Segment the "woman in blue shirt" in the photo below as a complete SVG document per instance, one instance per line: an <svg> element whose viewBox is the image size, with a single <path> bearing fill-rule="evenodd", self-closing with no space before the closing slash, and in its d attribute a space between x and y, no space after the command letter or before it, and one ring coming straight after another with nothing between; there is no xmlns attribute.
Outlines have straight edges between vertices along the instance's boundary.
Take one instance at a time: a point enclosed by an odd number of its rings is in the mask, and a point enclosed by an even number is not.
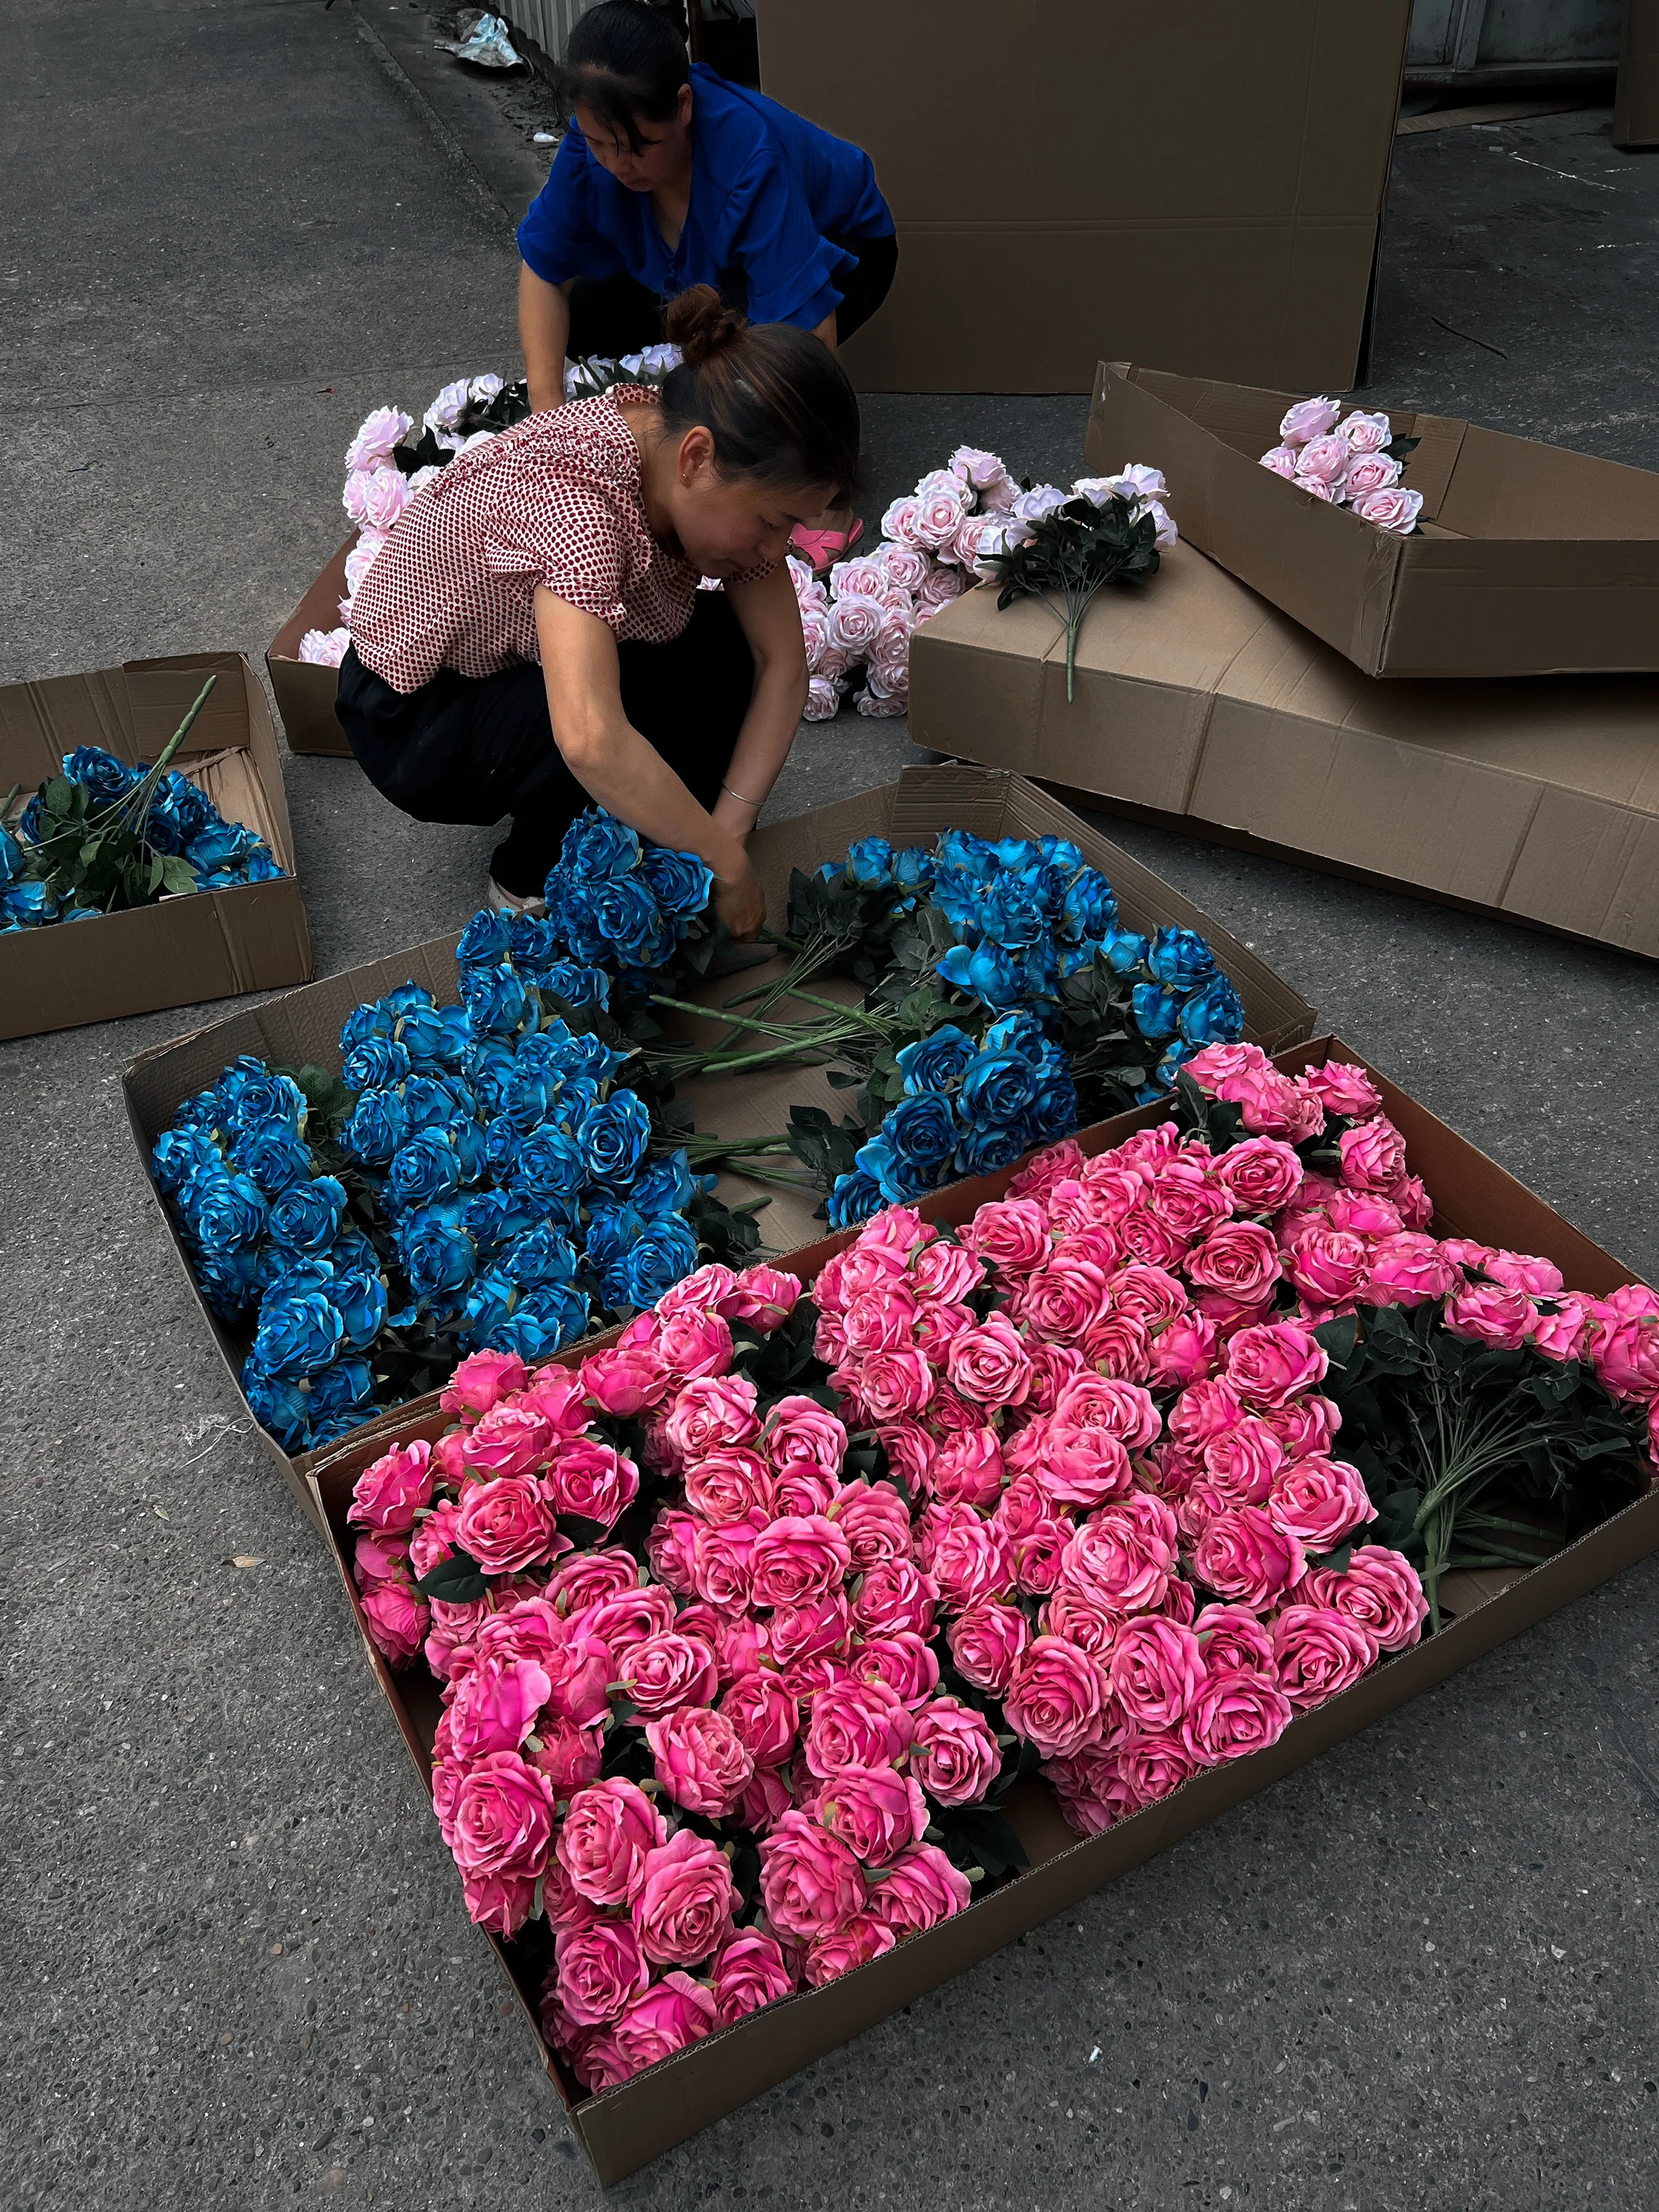
<svg viewBox="0 0 1659 2212"><path fill-rule="evenodd" d="M566 47L558 87L568 126L545 185L520 225L520 331L532 409L562 404L566 357L633 353L660 341L665 301L704 283L755 323L787 323L814 331L832 349L872 315L889 291L898 258L893 222L867 155L770 100L688 61L684 44L669 18L641 0L605 0L580 18ZM846 533L816 532L808 550L818 565L843 553L861 526Z"/></svg>

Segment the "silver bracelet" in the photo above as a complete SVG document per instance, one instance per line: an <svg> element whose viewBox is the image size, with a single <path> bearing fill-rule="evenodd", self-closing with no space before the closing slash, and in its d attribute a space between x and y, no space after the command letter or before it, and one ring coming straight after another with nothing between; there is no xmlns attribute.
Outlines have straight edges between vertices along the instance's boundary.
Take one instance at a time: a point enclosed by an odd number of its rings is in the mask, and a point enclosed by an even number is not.
<svg viewBox="0 0 1659 2212"><path fill-rule="evenodd" d="M721 787L723 792L740 803L751 807L757 812L761 811L762 802L757 802L735 791L730 785L723 782Z"/></svg>

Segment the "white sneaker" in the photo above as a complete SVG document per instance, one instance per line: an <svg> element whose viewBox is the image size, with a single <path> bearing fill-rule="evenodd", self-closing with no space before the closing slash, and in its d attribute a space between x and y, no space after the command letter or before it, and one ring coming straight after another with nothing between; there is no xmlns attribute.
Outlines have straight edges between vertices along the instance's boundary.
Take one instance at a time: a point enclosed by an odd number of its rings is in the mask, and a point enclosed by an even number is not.
<svg viewBox="0 0 1659 2212"><path fill-rule="evenodd" d="M544 916L549 912L546 899L538 896L524 896L512 893L502 887L490 876L486 877L486 896L488 904L493 910L512 914L522 914L533 917Z"/></svg>

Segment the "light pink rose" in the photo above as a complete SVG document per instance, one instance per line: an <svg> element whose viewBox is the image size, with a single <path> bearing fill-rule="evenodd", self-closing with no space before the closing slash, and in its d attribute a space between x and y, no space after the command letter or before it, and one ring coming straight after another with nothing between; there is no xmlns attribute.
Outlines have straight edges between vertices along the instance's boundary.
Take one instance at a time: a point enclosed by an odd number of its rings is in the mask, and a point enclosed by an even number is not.
<svg viewBox="0 0 1659 2212"><path fill-rule="evenodd" d="M903 546L919 547L921 543L918 533L918 503L913 495L894 501L883 514L880 526L883 538Z"/></svg>
<svg viewBox="0 0 1659 2212"><path fill-rule="evenodd" d="M1175 1728L1191 1705L1204 1679L1206 1662L1194 1631L1166 1618L1152 1617L1128 1620L1113 1641L1108 1677L1120 1707L1135 1724L1148 1729Z"/></svg>
<svg viewBox="0 0 1659 2212"><path fill-rule="evenodd" d="M632 1915L644 1957L659 1966L690 1966L709 1956L726 1938L739 1900L725 1854L710 1840L684 1827L646 1856L641 1885L632 1901Z"/></svg>
<svg viewBox="0 0 1659 2212"><path fill-rule="evenodd" d="M568 2019L580 2027L612 2023L647 1986L651 1975L635 1930L627 1921L596 1918L584 1926L560 1933L554 1941L557 2002Z"/></svg>
<svg viewBox="0 0 1659 2212"><path fill-rule="evenodd" d="M1249 1755L1273 1744L1292 1718L1291 1703L1277 1686L1253 1669L1226 1670L1212 1668L1181 1729L1183 1743L1200 1764L1209 1765Z"/></svg>
<svg viewBox="0 0 1659 2212"><path fill-rule="evenodd" d="M542 1494L555 1513L592 1522L608 1531L639 1492L639 1471L631 1459L597 1438L577 1437L563 1443L542 1479Z"/></svg>
<svg viewBox="0 0 1659 2212"><path fill-rule="evenodd" d="M775 1674L758 1670L741 1675L725 1692L719 1707L756 1766L781 1765L794 1747L799 1723L799 1706Z"/></svg>
<svg viewBox="0 0 1659 2212"><path fill-rule="evenodd" d="M353 1502L346 1517L350 1523L383 1534L402 1533L414 1528L417 1510L430 1503L433 1484L430 1443L417 1439L407 1445L392 1448L359 1476L353 1488Z"/></svg>
<svg viewBox="0 0 1659 2212"><path fill-rule="evenodd" d="M929 1818L921 1785L890 1766L844 1766L825 1780L817 1796L814 1815L825 1829L840 1838L860 1862L873 1869L889 1864L902 1849L922 1839Z"/></svg>
<svg viewBox="0 0 1659 2212"><path fill-rule="evenodd" d="M1334 1549L1363 1524L1377 1517L1358 1470L1346 1462L1312 1455L1284 1468L1276 1477L1265 1509L1277 1528L1302 1544L1310 1553L1321 1554Z"/></svg>
<svg viewBox="0 0 1659 2212"><path fill-rule="evenodd" d="M667 1824L637 1786L618 1777L584 1787L571 1800L558 1833L556 1856L573 1888L592 1904L609 1910L629 1905L641 1891L648 1855L668 1840Z"/></svg>
<svg viewBox="0 0 1659 2212"><path fill-rule="evenodd" d="M368 1589L361 1601L372 1642L392 1667L401 1668L412 1662L426 1638L430 1614L428 1607L414 1590L398 1581L386 1581Z"/></svg>
<svg viewBox="0 0 1659 2212"><path fill-rule="evenodd" d="M1326 435L1310 440L1297 454L1295 480L1304 489L1317 483L1333 491L1341 487L1352 458L1346 442L1335 435Z"/></svg>
<svg viewBox="0 0 1659 2212"><path fill-rule="evenodd" d="M462 1872L534 1878L542 1872L552 1844L555 1801L548 1781L514 1752L503 1751L486 1754L456 1773L446 1765L434 1769L434 1797L445 1840Z"/></svg>
<svg viewBox="0 0 1659 2212"><path fill-rule="evenodd" d="M1366 1631L1382 1650L1392 1652L1418 1642L1429 1608L1417 1572L1399 1553L1381 1546L1357 1547L1341 1574L1322 1572L1316 1578L1318 1593L1313 1602L1331 1606Z"/></svg>
<svg viewBox="0 0 1659 2212"><path fill-rule="evenodd" d="M911 1632L925 1637L932 1633L936 1594L934 1583L909 1560L895 1559L880 1562L864 1574L851 1605L852 1620L860 1636L884 1636Z"/></svg>
<svg viewBox="0 0 1659 2212"><path fill-rule="evenodd" d="M714 1996L700 1983L677 1969L647 1989L618 2019L612 2033L617 2049L628 2067L629 2075L655 2063L709 2033L719 2023Z"/></svg>
<svg viewBox="0 0 1659 2212"><path fill-rule="evenodd" d="M915 542L925 550L941 556L952 547L967 512L959 486L953 489L941 483L917 501L914 532Z"/></svg>
<svg viewBox="0 0 1659 2212"><path fill-rule="evenodd" d="M1340 403L1328 397L1321 396L1297 402L1287 410L1279 425L1279 435L1287 444L1300 446L1327 434L1335 428L1340 410Z"/></svg>
<svg viewBox="0 0 1659 2212"><path fill-rule="evenodd" d="M937 1845L921 1843L903 1852L870 1887L867 1910L899 1939L935 1926L966 1907L971 1899L971 1884Z"/></svg>
<svg viewBox="0 0 1659 2212"><path fill-rule="evenodd" d="M1045 1757L1065 1756L1098 1735L1105 1686L1097 1662L1057 1636L1043 1635L1034 1639L1018 1662L1004 1698L1004 1709L1010 1726L1036 1745Z"/></svg>
<svg viewBox="0 0 1659 2212"><path fill-rule="evenodd" d="M1378 1647L1367 1632L1346 1614L1327 1606L1292 1604L1285 1607L1273 1623L1273 1638L1280 1686L1294 1710L1305 1711L1326 1702L1359 1680L1376 1661Z"/></svg>
<svg viewBox="0 0 1659 2212"><path fill-rule="evenodd" d="M1027 1616L1015 1606L985 1601L969 1609L951 1623L945 1638L957 1669L973 1687L996 1696L1006 1692L1019 1662L1032 1640Z"/></svg>
<svg viewBox="0 0 1659 2212"><path fill-rule="evenodd" d="M1398 486L1372 493L1353 502L1352 512L1375 526L1403 535L1412 533L1423 504L1423 494Z"/></svg>
<svg viewBox="0 0 1659 2212"><path fill-rule="evenodd" d="M402 410L387 406L374 409L364 419L346 452L345 466L349 471L370 469L388 459L412 425L412 418Z"/></svg>
<svg viewBox="0 0 1659 2212"><path fill-rule="evenodd" d="M830 647L854 657L866 657L874 646L880 629L882 610L873 599L860 596L838 599L830 608L827 626L827 635Z"/></svg>
<svg viewBox="0 0 1659 2212"><path fill-rule="evenodd" d="M841 1928L808 1944L803 1957L803 1976L809 1987L819 1988L894 1948L896 1940L894 1930L867 1909L854 1914Z"/></svg>
<svg viewBox="0 0 1659 2212"><path fill-rule="evenodd" d="M881 576L887 584L913 594L919 590L929 573L929 557L917 547L890 540L880 545L872 557Z"/></svg>
<svg viewBox="0 0 1659 2212"><path fill-rule="evenodd" d="M456 1540L486 1575L510 1573L550 1558L564 1546L534 1477L526 1474L470 1485L460 1502L456 1524Z"/></svg>
<svg viewBox="0 0 1659 2212"><path fill-rule="evenodd" d="M953 1698L932 1698L918 1714L908 1770L935 1803L946 1808L981 1802L1000 1771L1001 1753L988 1724L982 1715Z"/></svg>
<svg viewBox="0 0 1659 2212"><path fill-rule="evenodd" d="M1354 410L1339 425L1339 433L1356 454L1376 454L1382 452L1390 442L1393 435L1390 419L1386 413Z"/></svg>
<svg viewBox="0 0 1659 2212"><path fill-rule="evenodd" d="M353 470L347 477L343 495L343 504L350 520L362 529L389 531L400 517L408 499L407 482L396 465L386 460L372 467Z"/></svg>
<svg viewBox="0 0 1659 2212"><path fill-rule="evenodd" d="M959 567L935 564L916 592L916 622L919 626L932 615L971 588L973 579ZM1024 532L1016 532L1016 542L1023 542Z"/></svg>
<svg viewBox="0 0 1659 2212"><path fill-rule="evenodd" d="M583 1392L606 1414L625 1419L658 1406L669 1388L669 1378L652 1352L642 1348L626 1350L619 1347L590 1356L581 1365L578 1375Z"/></svg>
<svg viewBox="0 0 1659 2212"><path fill-rule="evenodd" d="M1343 487L1350 502L1356 504L1361 500L1389 489L1397 483L1401 473L1401 463L1384 454L1370 453L1356 457L1349 467Z"/></svg>
<svg viewBox="0 0 1659 2212"><path fill-rule="evenodd" d="M728 2026L775 1999L793 1993L797 1984L781 1946L772 1936L752 1928L735 1931L720 1948L712 1967L712 1987L720 2023Z"/></svg>
<svg viewBox="0 0 1659 2212"><path fill-rule="evenodd" d="M1526 1292L1490 1282L1467 1282L1445 1299L1444 1324L1455 1334L1502 1349L1518 1349L1524 1342L1535 1321L1534 1309Z"/></svg>
<svg viewBox="0 0 1659 2212"><path fill-rule="evenodd" d="M896 1691L883 1680L860 1680L849 1679L823 1691L814 1701L805 1739L804 1753L807 1771L823 1781L846 1766L896 1765L905 1757L914 1732L914 1718Z"/></svg>
<svg viewBox="0 0 1659 2212"><path fill-rule="evenodd" d="M1233 1601L1264 1612L1300 1577L1305 1565L1304 1549L1298 1540L1278 1529L1261 1507L1245 1505L1227 1509L1212 1519L1194 1548L1192 1568L1197 1579L1223 1599Z"/></svg>
<svg viewBox="0 0 1659 2212"><path fill-rule="evenodd" d="M784 1936L807 1943L830 1935L845 1924L865 1902L866 1887L859 1863L847 1845L801 1811L786 1811L759 1845L762 1897L768 1921Z"/></svg>
<svg viewBox="0 0 1659 2212"><path fill-rule="evenodd" d="M840 710L841 695L834 678L815 671L809 678L808 694L803 710L803 718L809 722L826 721L836 718Z"/></svg>
<svg viewBox="0 0 1659 2212"><path fill-rule="evenodd" d="M879 599L886 583L879 561L872 555L862 555L836 563L830 570L830 590L835 597Z"/></svg>
<svg viewBox="0 0 1659 2212"><path fill-rule="evenodd" d="M1295 475L1298 448L1282 444L1270 448L1260 456L1260 465L1284 480L1291 480Z"/></svg>
<svg viewBox="0 0 1659 2212"><path fill-rule="evenodd" d="M1259 1410L1285 1404L1291 1397L1322 1380L1329 1366L1327 1353L1307 1330L1291 1321L1261 1324L1241 1331L1229 1344L1224 1379L1243 1402Z"/></svg>
<svg viewBox="0 0 1659 2212"><path fill-rule="evenodd" d="M862 1682L881 1682L890 1687L911 1711L921 1706L939 1686L939 1664L927 1641L915 1632L899 1632L895 1634L862 1638L854 1649L849 1663L851 1678Z"/></svg>
<svg viewBox="0 0 1659 2212"><path fill-rule="evenodd" d="M525 1363L515 1354L484 1350L470 1355L458 1364L443 1392L440 1401L443 1411L478 1417L505 1398L524 1389L529 1378Z"/></svg>

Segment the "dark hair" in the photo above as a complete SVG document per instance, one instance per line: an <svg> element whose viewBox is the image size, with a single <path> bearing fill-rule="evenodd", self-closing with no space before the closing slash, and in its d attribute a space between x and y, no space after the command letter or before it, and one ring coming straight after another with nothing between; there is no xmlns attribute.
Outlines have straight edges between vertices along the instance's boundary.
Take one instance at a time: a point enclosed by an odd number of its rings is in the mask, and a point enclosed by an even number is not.
<svg viewBox="0 0 1659 2212"><path fill-rule="evenodd" d="M838 504L851 501L859 461L860 416L855 394L834 355L811 332L787 324L754 325L723 303L713 288L700 284L669 302L665 315L665 335L683 350L684 362L667 376L662 389L663 422L672 435L701 426L711 433L716 465L724 475L750 477L775 486L831 487Z"/></svg>
<svg viewBox="0 0 1659 2212"><path fill-rule="evenodd" d="M635 119L664 124L674 116L681 88L690 82L690 65L685 42L665 11L641 0L604 0L580 17L568 40L554 87L560 114L568 124L579 101L638 154L644 145Z"/></svg>

